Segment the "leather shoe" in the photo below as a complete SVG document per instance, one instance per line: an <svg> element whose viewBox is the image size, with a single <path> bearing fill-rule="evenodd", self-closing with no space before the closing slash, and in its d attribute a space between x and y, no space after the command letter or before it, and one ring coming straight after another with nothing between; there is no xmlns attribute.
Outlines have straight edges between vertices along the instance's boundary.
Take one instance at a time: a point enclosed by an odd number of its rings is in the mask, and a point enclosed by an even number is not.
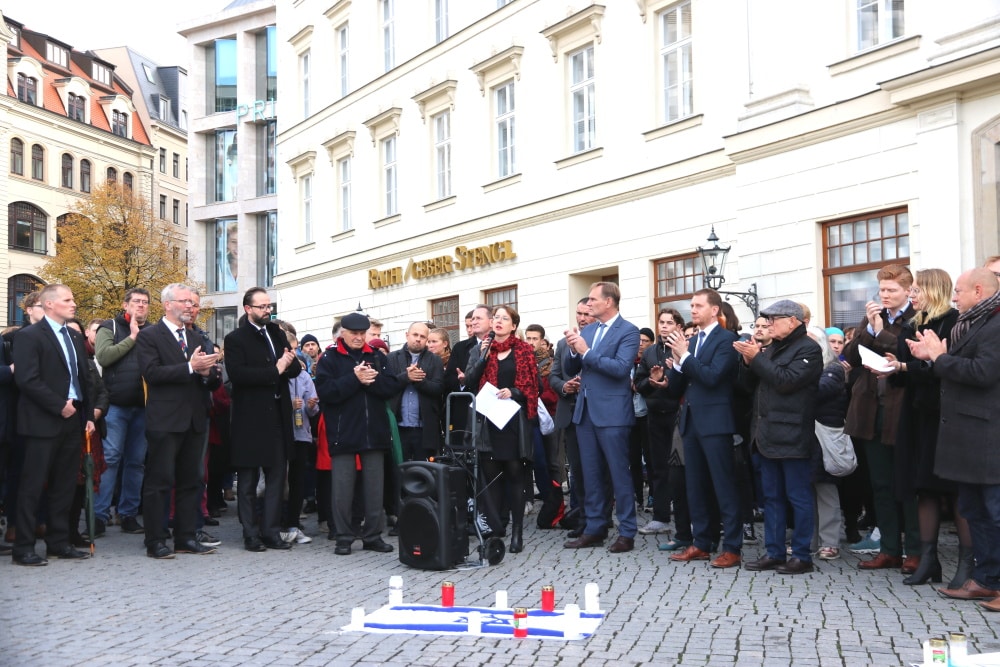
<svg viewBox="0 0 1000 667"><path fill-rule="evenodd" d="M978 602L979 606L989 611L995 612L1000 611L1000 598L996 598L989 601L984 601Z"/></svg>
<svg viewBox="0 0 1000 667"><path fill-rule="evenodd" d="M580 525L568 531L567 536L572 539L580 538L583 535L584 525Z"/></svg>
<svg viewBox="0 0 1000 667"><path fill-rule="evenodd" d="M563 547L569 549L575 549L599 546L603 545L605 538L599 535L593 535L583 534L578 538L564 543Z"/></svg>
<svg viewBox="0 0 1000 667"><path fill-rule="evenodd" d="M272 539L262 538L261 542L266 549L273 550L289 550L293 547L288 543L280 539Z"/></svg>
<svg viewBox="0 0 1000 667"><path fill-rule="evenodd" d="M980 585L973 579L967 579L960 588L956 589L939 588L937 591L942 596L955 599L970 600L991 599L1000 597L1000 591L988 589Z"/></svg>
<svg viewBox="0 0 1000 667"><path fill-rule="evenodd" d="M614 553L622 553L630 551L634 549L634 538L630 538L622 536L619 536L615 541L608 549L609 552Z"/></svg>
<svg viewBox="0 0 1000 667"><path fill-rule="evenodd" d="M220 525L219 521L215 518L210 515L205 517L204 518L204 525L211 526L215 527Z"/></svg>
<svg viewBox="0 0 1000 667"><path fill-rule="evenodd" d="M79 548L89 548L91 544L90 540L80 534L70 535L69 541L71 546ZM0 554L2 554L2 545L0 545Z"/></svg>
<svg viewBox="0 0 1000 667"><path fill-rule="evenodd" d="M724 552L711 561L710 565L714 568L722 569L735 567L739 567L742 560L740 555L730 552Z"/></svg>
<svg viewBox="0 0 1000 667"><path fill-rule="evenodd" d="M901 568L901 573L908 575L915 573L919 566L920 560L920 556L908 556L903 559L903 562Z"/></svg>
<svg viewBox="0 0 1000 667"><path fill-rule="evenodd" d="M765 556L757 560L744 563L743 568L749 571L762 571L773 570L787 562L783 560Z"/></svg>
<svg viewBox="0 0 1000 667"><path fill-rule="evenodd" d="M0 543L0 555L8 555L12 554L13 549L13 545Z"/></svg>
<svg viewBox="0 0 1000 667"><path fill-rule="evenodd" d="M194 540L189 540L181 542L175 542L174 549L176 553L196 554L200 555L213 553L217 551L217 548L213 546L206 546Z"/></svg>
<svg viewBox="0 0 1000 667"><path fill-rule="evenodd" d="M805 561L793 557L783 564L776 567L775 571L780 574L793 575L812 572L814 571L814 564L810 561Z"/></svg>
<svg viewBox="0 0 1000 667"><path fill-rule="evenodd" d="M169 549L164 542L159 541L148 547L147 548L147 556L156 559L172 559L175 557L174 552Z"/></svg>
<svg viewBox="0 0 1000 667"><path fill-rule="evenodd" d="M129 517L122 517L121 526L122 532L129 534L143 534L145 531L143 527L135 516Z"/></svg>
<svg viewBox="0 0 1000 667"><path fill-rule="evenodd" d="M17 565L28 566L44 566L48 564L47 560L39 556L34 552L30 552L25 554L18 554L14 553L12 556L13 563Z"/></svg>
<svg viewBox="0 0 1000 667"><path fill-rule="evenodd" d="M367 542L363 542L363 550L373 551L381 553L388 553L393 551L394 547L380 538Z"/></svg>
<svg viewBox="0 0 1000 667"><path fill-rule="evenodd" d="M65 548L54 551L48 551L47 558L54 559L80 560L89 558L90 553L78 550L71 546L66 546Z"/></svg>
<svg viewBox="0 0 1000 667"><path fill-rule="evenodd" d="M250 538L245 538L244 541L245 546L245 550L253 552L262 552L267 549L261 541L259 537L252 537Z"/></svg>
<svg viewBox="0 0 1000 667"><path fill-rule="evenodd" d="M673 554L669 557L671 561L684 562L688 562L698 560L710 560L710 554L693 545L689 546L682 552Z"/></svg>
<svg viewBox="0 0 1000 667"><path fill-rule="evenodd" d="M902 567L902 558L888 555L890 554L880 553L871 559L859 563L859 570L893 569Z"/></svg>
<svg viewBox="0 0 1000 667"><path fill-rule="evenodd" d="M352 550L352 544L349 542L342 542L338 541L333 552L337 555L350 555Z"/></svg>

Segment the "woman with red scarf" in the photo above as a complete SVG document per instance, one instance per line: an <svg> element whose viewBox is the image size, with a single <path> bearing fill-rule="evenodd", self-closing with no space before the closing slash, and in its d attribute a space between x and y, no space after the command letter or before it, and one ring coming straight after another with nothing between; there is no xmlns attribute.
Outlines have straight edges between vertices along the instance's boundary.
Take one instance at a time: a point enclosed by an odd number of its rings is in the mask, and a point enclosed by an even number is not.
<svg viewBox="0 0 1000 667"><path fill-rule="evenodd" d="M481 466L489 483L495 507L500 507L504 486L511 490L512 531L509 553L517 553L523 550L522 528L526 501L526 482L533 449L532 434L533 423L537 418L537 407L539 392L539 377L533 346L513 336L521 320L516 310L508 306L497 306L492 312L492 332L496 335L491 342L488 338L480 347L478 359L471 360L466 375L466 385L481 388L488 382L498 388L497 397L503 400L515 400L520 406L519 414L513 418L500 430L487 419L484 425L484 440L489 443L489 450L481 452Z"/></svg>

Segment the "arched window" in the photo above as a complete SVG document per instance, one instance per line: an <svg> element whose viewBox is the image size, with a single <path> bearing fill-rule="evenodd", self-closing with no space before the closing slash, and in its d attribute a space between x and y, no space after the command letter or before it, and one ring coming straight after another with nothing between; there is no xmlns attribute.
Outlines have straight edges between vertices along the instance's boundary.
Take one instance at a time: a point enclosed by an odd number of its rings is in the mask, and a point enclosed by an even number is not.
<svg viewBox="0 0 1000 667"><path fill-rule="evenodd" d="M44 150L41 145L35 143L32 147L32 178L38 180L44 180Z"/></svg>
<svg viewBox="0 0 1000 667"><path fill-rule="evenodd" d="M24 142L16 137L11 140L10 169L12 173L24 176Z"/></svg>
<svg viewBox="0 0 1000 667"><path fill-rule="evenodd" d="M106 179L108 183L113 183L117 182L117 170L112 167L108 167L106 174Z"/></svg>
<svg viewBox="0 0 1000 667"><path fill-rule="evenodd" d="M112 133L118 136L128 138L128 116L126 113L117 111L112 111Z"/></svg>
<svg viewBox="0 0 1000 667"><path fill-rule="evenodd" d="M62 187L72 189L73 185L73 181L74 161L72 155L63 153L61 160L61 177Z"/></svg>
<svg viewBox="0 0 1000 667"><path fill-rule="evenodd" d="M27 294L41 289L45 284L35 276L23 274L11 276L8 280L8 287L7 291L8 297L8 326L23 326L30 323L20 305Z"/></svg>
<svg viewBox="0 0 1000 667"><path fill-rule="evenodd" d="M68 93L68 106L67 113L68 117L82 122L85 121L85 105L86 99L82 96L72 93Z"/></svg>
<svg viewBox="0 0 1000 667"><path fill-rule="evenodd" d="M132 191L133 187L133 177L132 173L128 172L123 172L123 183L126 188Z"/></svg>
<svg viewBox="0 0 1000 667"><path fill-rule="evenodd" d="M47 217L43 211L30 203L21 201L12 203L8 206L9 244L10 248L42 254L46 254L47 228Z"/></svg>
<svg viewBox="0 0 1000 667"><path fill-rule="evenodd" d="M17 82L17 96L19 101L28 103L32 105L37 105L37 80L22 73L18 73Z"/></svg>
<svg viewBox="0 0 1000 667"><path fill-rule="evenodd" d="M82 192L91 192L91 162L85 159L80 161L80 188Z"/></svg>

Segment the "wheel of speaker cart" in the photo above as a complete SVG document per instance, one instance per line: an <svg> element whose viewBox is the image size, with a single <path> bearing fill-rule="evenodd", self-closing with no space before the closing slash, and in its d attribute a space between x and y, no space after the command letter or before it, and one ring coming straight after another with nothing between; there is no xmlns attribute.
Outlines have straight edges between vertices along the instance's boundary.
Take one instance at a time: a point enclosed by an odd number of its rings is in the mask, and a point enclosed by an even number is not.
<svg viewBox="0 0 1000 667"><path fill-rule="evenodd" d="M399 558L402 563L418 569L439 570L449 569L464 561L468 553L469 541L467 532L466 474L463 469L434 462L417 461L403 463L400 467L400 482L401 502L397 525L399 529Z"/></svg>
<svg viewBox="0 0 1000 667"><path fill-rule="evenodd" d="M491 537L486 539L484 543L479 548L479 552L480 559L485 559L491 566L499 564L503 560L506 550L505 544L502 538L496 537Z"/></svg>

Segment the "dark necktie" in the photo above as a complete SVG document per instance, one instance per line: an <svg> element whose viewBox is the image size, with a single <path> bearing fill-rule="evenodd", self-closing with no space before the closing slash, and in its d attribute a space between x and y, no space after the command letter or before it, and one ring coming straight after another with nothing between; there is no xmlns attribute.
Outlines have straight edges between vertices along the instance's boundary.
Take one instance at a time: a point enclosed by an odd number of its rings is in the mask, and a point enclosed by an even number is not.
<svg viewBox="0 0 1000 667"><path fill-rule="evenodd" d="M72 386L78 400L84 400L79 381L77 362L77 358L72 340L68 333L67 327L63 326L60 331L67 349L68 361Z"/></svg>
<svg viewBox="0 0 1000 667"><path fill-rule="evenodd" d="M697 357L700 350L704 342L706 335L707 334L703 331L698 334L696 341L695 349L693 355L693 356Z"/></svg>
<svg viewBox="0 0 1000 667"><path fill-rule="evenodd" d="M275 353L270 340L264 327L259 330L261 336L264 340L268 355L269 360L276 361Z"/></svg>
<svg viewBox="0 0 1000 667"><path fill-rule="evenodd" d="M606 328L606 324L600 323L592 344L590 349L592 351L596 349L603 338Z"/></svg>
<svg viewBox="0 0 1000 667"><path fill-rule="evenodd" d="M183 328L178 328L176 331L180 347L183 353L187 356L187 351L188 347L186 341L185 333Z"/></svg>

